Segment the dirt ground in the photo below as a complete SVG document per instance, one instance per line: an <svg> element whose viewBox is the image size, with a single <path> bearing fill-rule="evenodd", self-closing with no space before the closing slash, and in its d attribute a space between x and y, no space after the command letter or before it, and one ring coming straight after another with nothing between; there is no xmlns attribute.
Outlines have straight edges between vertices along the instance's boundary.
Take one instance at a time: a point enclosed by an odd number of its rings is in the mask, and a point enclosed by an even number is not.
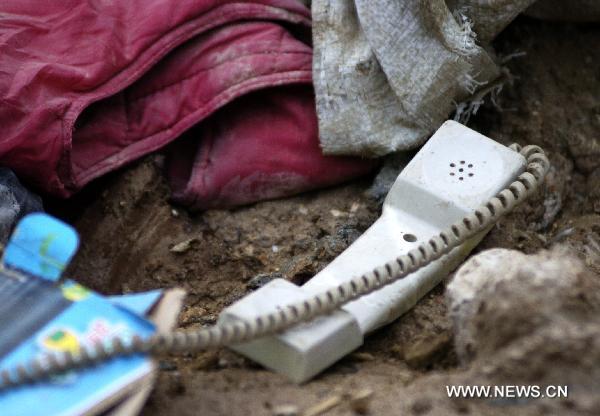
<svg viewBox="0 0 600 416"><path fill-rule="evenodd" d="M189 293L180 321L181 328L193 328L214 323L221 309L270 279L282 276L299 284L307 280L356 239L379 216L380 204L368 194L372 178L283 200L265 202L234 210L215 210L193 215L168 203L169 190L160 172L161 158L158 154L98 182L67 204L53 203L50 210L72 221L81 234L83 245L69 274L102 293L116 293L181 286ZM205 352L199 355L163 359L156 389L144 409L143 415L254 415L293 414L292 410L303 411L337 395L347 395L366 389L373 391L368 413L373 415L470 414L495 414L596 413L598 409L580 401L566 400L505 401L451 400L446 397L446 384L473 382L467 368L460 368L453 348L451 323L447 314L442 284L397 322L368 337L364 346L306 385L297 386L227 350ZM495 105L488 103L470 119L469 126L507 145L512 142L539 144L548 152L553 166L543 192L496 225L477 250L495 247L515 248L529 253L558 244L569 244L597 274L600 262L583 249L590 238L600 239L600 26L544 23L528 18L518 18L494 43L514 78L512 85L506 85ZM326 414L349 415L354 412L346 401ZM179 254L170 250L181 242L188 248Z"/></svg>

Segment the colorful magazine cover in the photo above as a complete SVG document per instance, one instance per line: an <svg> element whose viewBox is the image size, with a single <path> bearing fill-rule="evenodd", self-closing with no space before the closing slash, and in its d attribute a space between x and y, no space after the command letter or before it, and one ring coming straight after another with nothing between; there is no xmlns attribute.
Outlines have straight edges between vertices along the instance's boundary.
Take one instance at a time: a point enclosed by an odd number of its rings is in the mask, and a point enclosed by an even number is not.
<svg viewBox="0 0 600 416"><path fill-rule="evenodd" d="M125 343L135 335L147 338L156 331L155 325L146 318L163 295L161 291L105 298L72 281L61 283L57 281L77 247L77 235L71 228L43 214L34 214L22 220L6 248L0 275L0 369L11 369L34 358L43 358L49 353L71 352L76 353L83 347L120 337ZM149 357L137 355L108 361L86 369L69 371L44 382L20 387L0 393L0 414L8 416L37 416L41 414L56 416L97 414L113 407L135 393L151 380L155 365Z"/></svg>

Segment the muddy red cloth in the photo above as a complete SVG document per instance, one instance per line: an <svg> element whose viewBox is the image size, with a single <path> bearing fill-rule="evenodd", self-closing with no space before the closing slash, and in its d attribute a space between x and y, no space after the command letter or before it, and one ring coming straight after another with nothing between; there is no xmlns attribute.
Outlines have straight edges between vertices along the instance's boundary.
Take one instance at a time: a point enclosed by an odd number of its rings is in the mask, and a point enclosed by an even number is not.
<svg viewBox="0 0 600 416"><path fill-rule="evenodd" d="M167 159L167 169L173 188L173 200L196 209L204 209L217 206L232 206L287 195L321 186L331 185L364 173L373 163L361 162L349 157L323 157L318 138L314 94L311 86L296 85L258 91L241 98L225 107L175 143Z"/></svg>
<svg viewBox="0 0 600 416"><path fill-rule="evenodd" d="M94 178L164 146L198 123L210 117L214 112L248 93L268 87L303 84L307 92L311 81L312 48L291 34L308 31L310 12L297 0L218 1L214 0L140 0L116 1L102 0L49 2L44 0L2 0L0 6L0 164L11 167L21 177L52 194L68 197ZM202 167L188 175L190 183L184 191L177 181L175 197L185 202L192 201L198 207L213 204L202 201L209 195L228 203L251 202L247 195L253 194L257 198L278 196L329 184L362 173L372 165L355 160L339 160L322 157L318 149L313 103L289 90L276 93L282 111L272 112L272 99L244 100L246 119L234 118L222 139L209 133L198 135L198 141L207 138L219 152L209 158L214 167L208 171ZM256 186L248 174L251 154L263 158L261 152L248 150L268 148L275 163L254 163ZM226 193L199 187L198 182L204 171L215 176L204 183L228 188ZM275 134L264 130L264 123L291 128L290 134ZM230 197L237 191L231 179L237 176L243 198ZM188 154L180 153L182 163L190 158ZM298 133L305 122L304 135ZM294 174L304 178L289 180ZM234 132L242 137L226 136ZM178 161L177 154L169 160ZM303 156L305 163L296 162Z"/></svg>

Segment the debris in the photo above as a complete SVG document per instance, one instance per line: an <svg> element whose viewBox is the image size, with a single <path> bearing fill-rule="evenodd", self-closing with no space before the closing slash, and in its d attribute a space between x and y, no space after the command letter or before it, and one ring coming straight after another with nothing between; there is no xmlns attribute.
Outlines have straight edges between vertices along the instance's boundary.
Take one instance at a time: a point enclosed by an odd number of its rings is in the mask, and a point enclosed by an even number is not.
<svg viewBox="0 0 600 416"><path fill-rule="evenodd" d="M272 415L275 416L300 416L298 407L293 405L280 405L282 406L277 406L273 408Z"/></svg>
<svg viewBox="0 0 600 416"><path fill-rule="evenodd" d="M318 416L323 415L337 407L343 404L347 404L352 411L356 414L363 415L368 413L371 400L373 395L373 391L369 389L364 389L358 391L340 394L338 394L328 397L317 404L310 407L303 412L301 416Z"/></svg>
<svg viewBox="0 0 600 416"><path fill-rule="evenodd" d="M331 209L333 210L330 210L331 215L336 218L349 215L347 213L336 209Z"/></svg>
<svg viewBox="0 0 600 416"><path fill-rule="evenodd" d="M560 193L556 192L549 192L544 199L543 204L544 208L544 212L543 217L540 223L534 226L534 230L539 231L545 229L551 225L554 221L556 217L560 212L562 207L562 197Z"/></svg>
<svg viewBox="0 0 600 416"><path fill-rule="evenodd" d="M246 256L251 257L254 255L255 251L254 246L251 244L247 244L249 245L244 246L242 250L242 251Z"/></svg>
<svg viewBox="0 0 600 416"><path fill-rule="evenodd" d="M547 245L551 246L552 245L560 242L566 238L574 234L576 228L572 227L567 227L560 230L551 238Z"/></svg>
<svg viewBox="0 0 600 416"><path fill-rule="evenodd" d="M303 416L319 416L340 405L343 401L343 395L336 395L332 396L309 408L304 412L303 411Z"/></svg>
<svg viewBox="0 0 600 416"><path fill-rule="evenodd" d="M198 238L193 237L176 244L172 247L170 249L171 252L176 253L183 253L187 251L192 247L192 243L198 240L196 239Z"/></svg>

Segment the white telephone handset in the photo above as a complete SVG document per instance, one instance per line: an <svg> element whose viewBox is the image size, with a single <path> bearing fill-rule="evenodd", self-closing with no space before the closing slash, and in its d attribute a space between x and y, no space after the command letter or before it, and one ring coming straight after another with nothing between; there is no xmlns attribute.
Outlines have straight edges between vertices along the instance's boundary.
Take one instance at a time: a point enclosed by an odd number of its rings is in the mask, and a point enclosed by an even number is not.
<svg viewBox="0 0 600 416"><path fill-rule="evenodd" d="M520 154L456 122L447 121L430 139L401 173L395 182L385 201L381 217L357 240L328 266L301 287L282 279L277 279L225 309L220 316L219 323L225 323L240 319L247 320L270 313L293 302L300 302L396 258L470 213L510 184L526 168L526 159ZM255 361L298 382L306 381L362 344L364 335L396 319L416 304L416 302L458 266L489 230L489 228L471 238L448 254L405 278L351 302L335 312L275 335L236 345L231 348Z"/></svg>

